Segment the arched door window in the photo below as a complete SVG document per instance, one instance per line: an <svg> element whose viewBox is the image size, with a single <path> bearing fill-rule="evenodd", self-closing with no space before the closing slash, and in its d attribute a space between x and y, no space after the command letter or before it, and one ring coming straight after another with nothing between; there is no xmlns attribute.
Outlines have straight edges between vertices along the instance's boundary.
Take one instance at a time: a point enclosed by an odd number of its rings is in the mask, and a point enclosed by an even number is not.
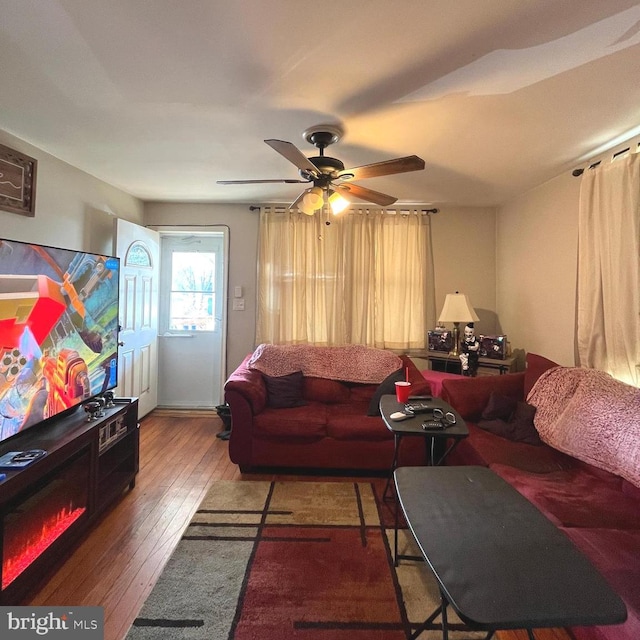
<svg viewBox="0 0 640 640"><path fill-rule="evenodd" d="M152 258L150 253L144 243L138 241L131 244L127 251L125 259L125 266L136 267L141 267L152 268Z"/></svg>

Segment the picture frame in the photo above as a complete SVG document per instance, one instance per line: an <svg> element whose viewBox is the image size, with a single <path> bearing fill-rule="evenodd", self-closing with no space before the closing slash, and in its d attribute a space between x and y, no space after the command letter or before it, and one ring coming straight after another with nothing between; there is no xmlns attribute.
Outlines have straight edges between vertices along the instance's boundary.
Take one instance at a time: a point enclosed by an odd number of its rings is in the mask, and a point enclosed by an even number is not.
<svg viewBox="0 0 640 640"><path fill-rule="evenodd" d="M31 157L0 144L0 209L6 211L34 218L35 214L36 179L37 175L37 160Z"/></svg>
<svg viewBox="0 0 640 640"><path fill-rule="evenodd" d="M481 357L500 360L504 360L506 358L507 350L507 335L480 335L479 339L480 345L479 355Z"/></svg>
<svg viewBox="0 0 640 640"><path fill-rule="evenodd" d="M453 340L453 335L452 331L436 329L428 331L428 350L431 351L444 352L448 353L452 350L454 345Z"/></svg>

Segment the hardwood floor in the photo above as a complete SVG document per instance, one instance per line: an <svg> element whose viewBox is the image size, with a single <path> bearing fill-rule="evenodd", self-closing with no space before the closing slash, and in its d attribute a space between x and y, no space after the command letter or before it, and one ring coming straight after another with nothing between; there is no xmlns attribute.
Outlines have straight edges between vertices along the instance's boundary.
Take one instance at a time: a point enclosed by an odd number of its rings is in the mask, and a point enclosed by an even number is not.
<svg viewBox="0 0 640 640"><path fill-rule="evenodd" d="M85 537L81 543L61 567L26 604L48 606L74 606L101 605L105 612L105 640L122 640L152 588L203 497L215 480L301 479L310 480L311 476L292 476L265 474L243 475L228 458L227 443L214 436L223 429L221 420L215 415L198 414L194 415L156 411L141 421L140 446L140 469L135 489L124 496ZM565 630L541 630L536 632L536 640L571 640ZM527 640L526 631L498 632L498 640ZM345 478L332 476L323 480L339 480Z"/></svg>

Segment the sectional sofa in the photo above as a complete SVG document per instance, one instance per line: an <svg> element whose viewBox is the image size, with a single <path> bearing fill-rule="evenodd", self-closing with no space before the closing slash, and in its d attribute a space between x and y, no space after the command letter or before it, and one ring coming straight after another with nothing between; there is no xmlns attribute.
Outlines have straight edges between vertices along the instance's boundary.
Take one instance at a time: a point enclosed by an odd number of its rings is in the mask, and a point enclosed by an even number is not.
<svg viewBox="0 0 640 640"><path fill-rule="evenodd" d="M640 636L640 390L617 381L603 372L559 366L543 357L529 354L526 372L487 377L447 379L442 382L442 397L458 410L469 426L470 435L449 456L447 464L471 464L488 466L513 486L564 532L593 562L627 605L628 620L622 625L576 627L569 630L577 640L638 640Z"/></svg>

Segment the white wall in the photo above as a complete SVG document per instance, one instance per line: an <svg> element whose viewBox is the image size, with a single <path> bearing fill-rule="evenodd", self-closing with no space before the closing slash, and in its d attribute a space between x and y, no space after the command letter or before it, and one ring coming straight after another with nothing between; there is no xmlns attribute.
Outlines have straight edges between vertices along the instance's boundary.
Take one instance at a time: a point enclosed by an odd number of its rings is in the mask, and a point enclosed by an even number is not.
<svg viewBox="0 0 640 640"><path fill-rule="evenodd" d="M478 208L445 208L432 217L436 289L436 308L439 315L446 293L459 290L468 294L481 319L477 333L492 334L496 332L495 300L495 210ZM145 203L145 223L152 226L171 225L226 225L230 228L229 295L233 294L234 286L241 285L244 290L246 306L244 311L233 311L229 300L228 310L227 373L232 372L242 360L255 346L256 289L259 212L249 210L248 205Z"/></svg>
<svg viewBox="0 0 640 640"><path fill-rule="evenodd" d="M139 224L143 223L143 206L140 200L80 170L5 132L0 129L0 143L38 160L36 185L35 216L29 217L0 210L0 237L79 250L112 252L112 228L114 215Z"/></svg>
<svg viewBox="0 0 640 640"><path fill-rule="evenodd" d="M496 210L492 208L449 207L443 206L439 213L432 216L432 235L434 259L436 298L436 315L440 314L447 293L459 292L467 294L480 319L476 324L476 334L493 335L504 333L501 318L496 315Z"/></svg>
<svg viewBox="0 0 640 640"><path fill-rule="evenodd" d="M249 206L236 204L162 203L149 202L145 204L145 224L152 226L167 226L224 225L229 228L229 260L228 289L229 295L227 325L227 374L233 371L249 352L254 349L256 308L257 245L258 241L259 211L249 211ZM245 309L241 311L233 311L231 302L235 286L242 286L245 300Z"/></svg>
<svg viewBox="0 0 640 640"><path fill-rule="evenodd" d="M7 212L0 211L0 237L82 250L111 252L112 248L113 218L119 217L141 225L227 225L230 231L229 291L231 296L235 286L243 286L246 305L244 311L232 311L229 304L227 352L227 370L231 372L254 347L255 334L257 254L259 211L250 211L248 205L208 204L145 203L123 192L7 133L0 130L0 143L38 159L35 217L31 218ZM432 217L436 294L436 314L440 312L446 294L458 290L468 294L481 319L477 332L488 334L501 332L502 319L496 318L496 239L495 235L496 213L492 208L444 208Z"/></svg>
<svg viewBox="0 0 640 640"><path fill-rule="evenodd" d="M579 195L580 181L568 172L512 200L499 209L497 221L497 307L503 328L513 347L540 354L566 366L575 366L575 313Z"/></svg>

